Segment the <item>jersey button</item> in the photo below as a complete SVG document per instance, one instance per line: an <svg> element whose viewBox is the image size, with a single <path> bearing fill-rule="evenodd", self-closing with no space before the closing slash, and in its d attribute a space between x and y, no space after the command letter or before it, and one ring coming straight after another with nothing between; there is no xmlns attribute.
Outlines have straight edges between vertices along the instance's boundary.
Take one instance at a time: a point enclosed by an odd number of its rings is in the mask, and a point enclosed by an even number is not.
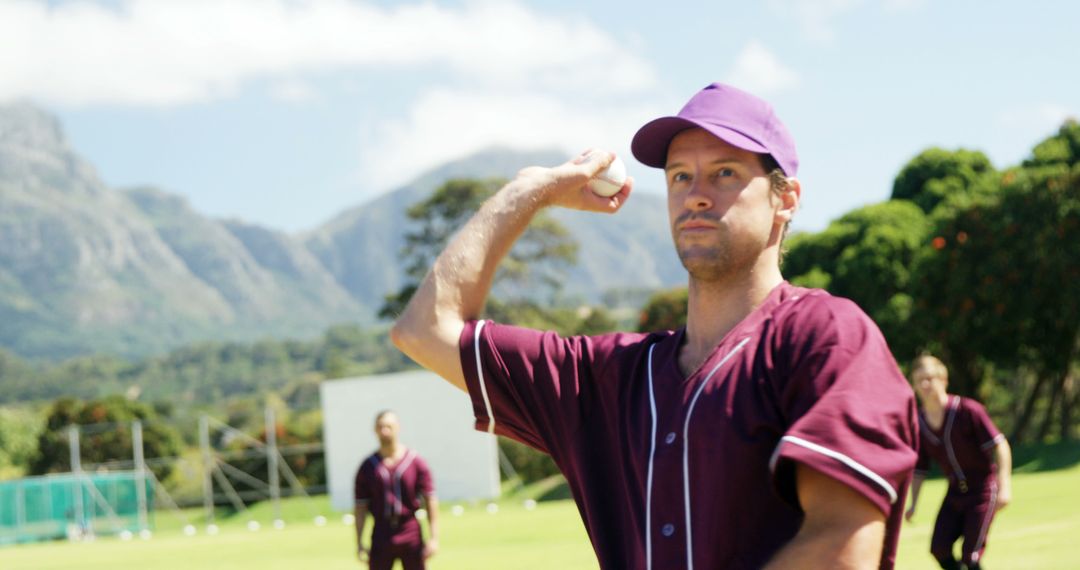
<svg viewBox="0 0 1080 570"><path fill-rule="evenodd" d="M663 526L661 530L663 536L667 537L671 537L675 532L675 528L673 524L668 523Z"/></svg>
<svg viewBox="0 0 1080 570"><path fill-rule="evenodd" d="M665 439L665 443L668 444L672 444L676 438L677 437L675 433L674 432L670 432L666 435Z"/></svg>

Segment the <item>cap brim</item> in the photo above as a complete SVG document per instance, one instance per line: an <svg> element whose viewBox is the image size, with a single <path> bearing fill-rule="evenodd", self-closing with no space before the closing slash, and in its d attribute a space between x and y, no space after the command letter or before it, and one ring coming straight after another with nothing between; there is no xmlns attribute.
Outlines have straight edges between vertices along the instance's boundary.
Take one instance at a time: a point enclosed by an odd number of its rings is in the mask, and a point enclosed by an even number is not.
<svg viewBox="0 0 1080 570"><path fill-rule="evenodd" d="M737 131L721 125L716 125L675 116L670 116L653 120L639 129L633 138L631 146L632 153L639 162L651 167L662 168L666 165L668 148L673 138L682 131L693 128L701 128L720 139L734 146L751 152L768 154L768 150L758 142Z"/></svg>

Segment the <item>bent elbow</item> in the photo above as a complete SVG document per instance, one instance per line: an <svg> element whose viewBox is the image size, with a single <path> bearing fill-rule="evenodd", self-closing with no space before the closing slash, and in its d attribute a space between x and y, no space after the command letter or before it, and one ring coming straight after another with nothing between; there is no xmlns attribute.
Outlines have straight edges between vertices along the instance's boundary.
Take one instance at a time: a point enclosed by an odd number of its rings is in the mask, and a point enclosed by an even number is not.
<svg viewBox="0 0 1080 570"><path fill-rule="evenodd" d="M393 325L390 330L390 339L393 345L399 350L408 354L408 347L410 343L411 334L407 323L403 322L403 319L399 318Z"/></svg>

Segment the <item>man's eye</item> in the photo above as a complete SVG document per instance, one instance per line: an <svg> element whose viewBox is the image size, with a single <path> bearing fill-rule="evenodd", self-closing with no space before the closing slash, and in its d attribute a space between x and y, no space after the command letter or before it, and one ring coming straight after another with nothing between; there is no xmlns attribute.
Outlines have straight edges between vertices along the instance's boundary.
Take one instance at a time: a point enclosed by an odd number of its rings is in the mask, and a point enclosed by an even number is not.
<svg viewBox="0 0 1080 570"><path fill-rule="evenodd" d="M683 172L677 172L672 177L672 182L684 182L689 180L690 178L688 174Z"/></svg>
<svg viewBox="0 0 1080 570"><path fill-rule="evenodd" d="M727 177L734 176L735 174L734 170L730 168L723 168L718 171L718 177Z"/></svg>

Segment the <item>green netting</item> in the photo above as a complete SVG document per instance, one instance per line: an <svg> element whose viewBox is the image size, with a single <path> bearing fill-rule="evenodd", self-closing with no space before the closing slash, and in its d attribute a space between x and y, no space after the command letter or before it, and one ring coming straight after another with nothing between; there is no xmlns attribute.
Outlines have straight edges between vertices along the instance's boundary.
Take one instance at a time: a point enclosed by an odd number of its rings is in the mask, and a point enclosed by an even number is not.
<svg viewBox="0 0 1080 570"><path fill-rule="evenodd" d="M0 545L38 541L91 534L98 535L142 530L139 525L139 504L138 493L140 478L135 472L113 472L101 474L70 474L52 475L0 482ZM152 484L147 480L144 484L147 513L152 512L153 504Z"/></svg>

